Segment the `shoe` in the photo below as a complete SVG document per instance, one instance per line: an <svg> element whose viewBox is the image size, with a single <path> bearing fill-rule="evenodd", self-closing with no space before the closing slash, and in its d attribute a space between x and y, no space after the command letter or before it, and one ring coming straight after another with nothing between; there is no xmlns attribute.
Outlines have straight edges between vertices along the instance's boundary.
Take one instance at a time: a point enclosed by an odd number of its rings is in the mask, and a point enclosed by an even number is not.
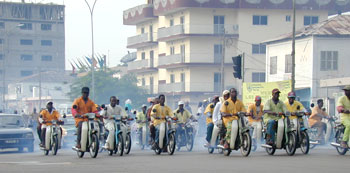
<svg viewBox="0 0 350 173"><path fill-rule="evenodd" d="M346 141L342 141L340 144L341 147L344 148L348 148L347 142Z"/></svg>
<svg viewBox="0 0 350 173"><path fill-rule="evenodd" d="M108 143L104 143L106 144L102 147L105 149L109 149L109 144Z"/></svg>
<svg viewBox="0 0 350 173"><path fill-rule="evenodd" d="M210 147L210 144L208 142L204 144L204 147Z"/></svg>
<svg viewBox="0 0 350 173"><path fill-rule="evenodd" d="M79 145L78 143L76 146L77 149L80 149L81 147L80 143Z"/></svg>
<svg viewBox="0 0 350 173"><path fill-rule="evenodd" d="M39 147L43 148L45 146L41 143L40 142Z"/></svg>
<svg viewBox="0 0 350 173"><path fill-rule="evenodd" d="M222 139L220 142L221 143L219 144L223 146L225 143L224 139L223 141Z"/></svg>
<svg viewBox="0 0 350 173"><path fill-rule="evenodd" d="M226 142L225 141L224 148L225 149L229 149L229 144Z"/></svg>

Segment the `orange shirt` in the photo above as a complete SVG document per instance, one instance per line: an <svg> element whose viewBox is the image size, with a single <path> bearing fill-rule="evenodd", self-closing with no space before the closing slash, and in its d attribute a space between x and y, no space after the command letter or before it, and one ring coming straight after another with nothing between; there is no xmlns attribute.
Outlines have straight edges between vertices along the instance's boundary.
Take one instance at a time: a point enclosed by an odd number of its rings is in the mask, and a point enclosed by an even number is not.
<svg viewBox="0 0 350 173"><path fill-rule="evenodd" d="M75 99L72 106L72 108L75 104L77 107L76 111L72 111L73 115L75 119L75 125L78 126L78 123L82 121L88 121L88 119L86 118L75 118L75 116L76 114L81 115L83 115L87 113L97 113L97 108L96 110L95 103L91 100L89 98L87 102L84 101L82 97L79 98Z"/></svg>
<svg viewBox="0 0 350 173"><path fill-rule="evenodd" d="M315 123L320 122L321 122L322 118L327 117L328 117L328 114L322 110L317 106L316 106L312 109L312 113L311 116L310 116L308 121L311 128Z"/></svg>
<svg viewBox="0 0 350 173"><path fill-rule="evenodd" d="M41 115L43 120L47 122L48 121L58 120L60 116L60 115L56 110L52 110L52 113L51 113L46 109L45 109L41 111L40 115ZM52 125L52 123L44 123L42 124L48 125Z"/></svg>

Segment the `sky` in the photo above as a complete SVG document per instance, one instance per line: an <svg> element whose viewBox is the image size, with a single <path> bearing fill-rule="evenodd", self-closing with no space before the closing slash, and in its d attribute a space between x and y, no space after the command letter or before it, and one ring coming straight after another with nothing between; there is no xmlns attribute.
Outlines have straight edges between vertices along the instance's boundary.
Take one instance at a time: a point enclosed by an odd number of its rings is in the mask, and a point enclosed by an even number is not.
<svg viewBox="0 0 350 173"><path fill-rule="evenodd" d="M128 49L126 47L128 37L136 35L136 31L135 26L129 26L123 25L123 11L130 8L146 3L146 0L97 0L93 14L94 18L94 37L95 53L109 55L109 66L116 66L122 57L127 54ZM51 2L56 4L65 5L65 41L66 69L72 69L69 60L80 58L91 55L91 36L90 13L88 8L84 0L25 0L25 2L44 3L49 3ZM95 0L86 0L92 5ZM6 1L19 2L22 0L8 0ZM136 50L130 50L131 52Z"/></svg>

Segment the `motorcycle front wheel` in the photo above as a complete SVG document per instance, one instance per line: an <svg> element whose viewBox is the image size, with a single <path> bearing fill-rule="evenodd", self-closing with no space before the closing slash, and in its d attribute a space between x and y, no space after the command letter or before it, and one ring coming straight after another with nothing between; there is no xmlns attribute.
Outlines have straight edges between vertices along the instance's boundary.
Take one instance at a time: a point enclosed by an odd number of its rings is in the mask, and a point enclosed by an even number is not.
<svg viewBox="0 0 350 173"><path fill-rule="evenodd" d="M302 154L307 154L309 153L310 145L309 141L309 137L306 131L301 131L300 136L301 134L300 139L301 137L301 144L300 142L301 151L304 153Z"/></svg>
<svg viewBox="0 0 350 173"><path fill-rule="evenodd" d="M208 153L211 154L213 153L215 149L210 147L208 147Z"/></svg>
<svg viewBox="0 0 350 173"><path fill-rule="evenodd" d="M51 149L52 147L52 153L53 155L57 155L58 147L58 137L57 136L53 136L53 141Z"/></svg>
<svg viewBox="0 0 350 173"><path fill-rule="evenodd" d="M296 148L296 136L294 132L290 132L286 135L288 135L288 141L286 145L286 151L289 156L293 156L295 154Z"/></svg>
<svg viewBox="0 0 350 173"><path fill-rule="evenodd" d="M191 152L193 148L194 140L193 139L193 135L191 132L188 136L186 145L187 151Z"/></svg>
<svg viewBox="0 0 350 173"><path fill-rule="evenodd" d="M99 140L96 134L92 134L91 138L92 142L91 140L90 150L90 154L92 158L96 158L98 154L99 150Z"/></svg>
<svg viewBox="0 0 350 173"><path fill-rule="evenodd" d="M244 132L242 136L242 143L240 148L241 152L242 155L244 156L248 156L250 154L251 150L251 137L249 133L250 132Z"/></svg>
<svg viewBox="0 0 350 173"><path fill-rule="evenodd" d="M120 132L117 136L118 142L117 144L116 142L115 149L114 153L120 155L118 156L123 156L124 150L124 143L123 138L121 133Z"/></svg>
<svg viewBox="0 0 350 173"><path fill-rule="evenodd" d="M169 140L168 143L167 148L168 146L167 150L169 155L173 155L175 150L176 145L176 141L174 133L170 133L168 139Z"/></svg>
<svg viewBox="0 0 350 173"><path fill-rule="evenodd" d="M270 155L274 155L274 154L276 150L276 148L274 147L270 148L266 148L266 152Z"/></svg>
<svg viewBox="0 0 350 173"><path fill-rule="evenodd" d="M125 149L125 154L129 154L131 149L131 138L130 134L127 134L126 137L124 151Z"/></svg>

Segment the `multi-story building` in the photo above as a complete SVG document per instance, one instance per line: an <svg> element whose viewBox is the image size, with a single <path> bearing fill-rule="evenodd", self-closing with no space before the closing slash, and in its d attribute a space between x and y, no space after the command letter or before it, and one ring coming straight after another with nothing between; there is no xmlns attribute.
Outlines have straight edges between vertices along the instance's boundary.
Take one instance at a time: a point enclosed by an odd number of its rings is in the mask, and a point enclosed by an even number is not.
<svg viewBox="0 0 350 173"><path fill-rule="evenodd" d="M27 3L0 2L0 75L1 80L0 84L2 88L1 93L7 88L7 84L17 79L36 74L40 71L59 71L64 73L65 67L65 44L64 5Z"/></svg>
<svg viewBox="0 0 350 173"><path fill-rule="evenodd" d="M169 101L190 100L193 104L215 94L220 94L222 88L236 87L240 90L241 81L233 78L232 57L244 53L244 82L265 82L265 71L266 63L265 59L266 47L262 42L288 32L292 31L292 1L282 0L152 0L148 0L146 4L124 11L124 25L136 25L137 31L137 36L128 38L128 48L137 48L137 60L129 64L129 72L136 72L141 85L150 88L151 93L166 93ZM297 2L296 28L300 28L305 25L309 25L327 19L329 11L344 11L344 3L336 0L323 1L313 0L301 0ZM224 81L224 86L220 86L222 77ZM224 73L221 73L221 67L224 67Z"/></svg>
<svg viewBox="0 0 350 173"><path fill-rule="evenodd" d="M340 15L321 22L317 24L311 25L296 31L296 54L295 58L296 82L295 84L297 97L307 105L312 101L316 102L317 99L324 98L329 112L334 115L337 95L345 85L349 85L350 72L347 67L350 62L349 56L350 52L348 48L350 43L350 15ZM291 38L293 33L289 33L273 39L267 42L267 51L266 58L267 64L266 69L268 82L287 80L291 80L292 64L292 59L291 55L292 45Z"/></svg>

